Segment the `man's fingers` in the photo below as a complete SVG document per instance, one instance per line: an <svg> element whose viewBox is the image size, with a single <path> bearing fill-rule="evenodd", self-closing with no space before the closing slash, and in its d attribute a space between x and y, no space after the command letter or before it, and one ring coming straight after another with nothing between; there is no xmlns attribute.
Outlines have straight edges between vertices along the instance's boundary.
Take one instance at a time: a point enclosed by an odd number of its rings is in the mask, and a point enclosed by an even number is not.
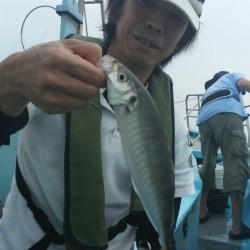
<svg viewBox="0 0 250 250"><path fill-rule="evenodd" d="M72 40L74 43L75 44L71 46L71 51L72 49L73 53L88 61L94 65L97 65L98 62L102 56L102 47L97 44L84 41L82 41L75 39L69 39Z"/></svg>
<svg viewBox="0 0 250 250"><path fill-rule="evenodd" d="M75 77L87 83L94 85L98 87L106 87L106 75L101 69L96 66L102 56L102 51L99 45L74 39L67 40L67 46L69 47L70 51L64 55L59 55L63 58L60 58L61 64L66 72L73 77ZM73 55L71 54L73 51Z"/></svg>

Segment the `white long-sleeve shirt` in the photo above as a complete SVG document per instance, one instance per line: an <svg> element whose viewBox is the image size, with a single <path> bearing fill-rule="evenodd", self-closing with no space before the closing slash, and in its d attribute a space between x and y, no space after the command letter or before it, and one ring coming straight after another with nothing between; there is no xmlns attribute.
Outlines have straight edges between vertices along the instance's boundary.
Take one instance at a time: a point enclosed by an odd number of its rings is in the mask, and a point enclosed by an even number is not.
<svg viewBox="0 0 250 250"><path fill-rule="evenodd" d="M45 212L51 222L59 233L63 233L64 183L64 162L65 128L65 115L50 115L43 112L32 105L29 105L29 122L20 134L20 139L18 147L18 156L20 168L28 186L32 193L34 202ZM105 98L101 95L102 112L101 129L102 163L104 180L105 200L105 213L107 226L115 225L118 221L129 213L131 188L131 177L123 153L120 136L114 114L112 110L107 103ZM4 215L0 221L0 250L26 250L43 237L44 233L35 220L24 199L17 188L14 177L11 189L7 199L4 210ZM182 120L176 114L175 141L176 154L175 157L175 196L178 197L188 195L194 192L193 170L189 166L188 161L192 150L188 146L187 131ZM109 244L109 250L115 250L119 249L128 250L132 250L135 234L135 229L129 226L124 232L116 236ZM66 246L50 244L49 250L64 250Z"/></svg>

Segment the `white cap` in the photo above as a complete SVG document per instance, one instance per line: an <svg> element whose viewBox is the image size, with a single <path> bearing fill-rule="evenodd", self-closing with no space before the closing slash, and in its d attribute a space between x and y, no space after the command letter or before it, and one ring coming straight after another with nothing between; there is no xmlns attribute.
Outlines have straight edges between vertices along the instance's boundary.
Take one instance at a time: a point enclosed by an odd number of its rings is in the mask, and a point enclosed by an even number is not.
<svg viewBox="0 0 250 250"><path fill-rule="evenodd" d="M202 11L202 4L203 4L205 0L164 0L172 4L182 11L187 17L195 29L198 30L200 21L199 19L201 15Z"/></svg>

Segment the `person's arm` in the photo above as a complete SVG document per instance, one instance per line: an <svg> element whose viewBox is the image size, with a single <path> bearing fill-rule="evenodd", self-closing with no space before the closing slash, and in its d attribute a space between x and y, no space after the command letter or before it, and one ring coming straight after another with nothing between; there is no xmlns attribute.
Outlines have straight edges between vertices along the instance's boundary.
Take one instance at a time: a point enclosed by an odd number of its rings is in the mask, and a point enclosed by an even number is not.
<svg viewBox="0 0 250 250"><path fill-rule="evenodd" d="M95 44L73 39L68 39L61 41L53 42L37 45L23 52L13 54L0 63L0 111L6 115L13 117L20 115L25 109L28 103L31 102L44 111L52 114L59 113L65 113L74 109L85 108L88 106L89 102L98 92L100 87L106 86L106 78L105 73L96 66L102 54L100 46Z"/></svg>
<svg viewBox="0 0 250 250"><path fill-rule="evenodd" d="M240 88L243 90L248 91L246 92L250 92L250 81L246 79L242 79L244 78L240 79L237 81L237 84L239 87Z"/></svg>
<svg viewBox="0 0 250 250"><path fill-rule="evenodd" d="M35 46L23 52L16 53L10 56L0 63L0 144L5 142L8 138L10 134L14 133L25 125L28 120L27 105L30 101L39 108L48 113L52 114L69 112L74 109L85 108L88 106L89 102L99 91L99 87L105 87L106 83L106 78L105 73L96 66L102 54L101 47L95 44L74 39L66 39L68 40L46 43Z"/></svg>

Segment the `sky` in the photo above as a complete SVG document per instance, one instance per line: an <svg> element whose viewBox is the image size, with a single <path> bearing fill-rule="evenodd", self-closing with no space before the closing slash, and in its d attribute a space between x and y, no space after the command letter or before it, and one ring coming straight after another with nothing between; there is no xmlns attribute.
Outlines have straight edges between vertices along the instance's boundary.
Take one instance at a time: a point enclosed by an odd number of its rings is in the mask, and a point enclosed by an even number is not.
<svg viewBox="0 0 250 250"><path fill-rule="evenodd" d="M203 94L204 90L204 82L211 78L217 72L223 70L238 72L242 73L250 80L250 0L206 0L203 9L199 34L195 44L190 50L180 55L171 62L164 70L173 78L176 107L185 118L185 99L188 94ZM9 55L14 52L22 50L21 39L25 48L44 42L60 39L60 18L52 8L46 7L41 7L27 14L33 9L41 5L48 5L54 7L63 2L60 0L2 0L0 11L0 32L1 36L0 61ZM100 4L92 4L86 6L86 15L88 22L88 31L90 36L101 36L99 29L101 24L100 15ZM244 98L245 104L250 104L250 95L246 94ZM21 30L23 24L23 31L21 37ZM23 21L28 14L27 20ZM83 34L87 34L84 29Z"/></svg>

